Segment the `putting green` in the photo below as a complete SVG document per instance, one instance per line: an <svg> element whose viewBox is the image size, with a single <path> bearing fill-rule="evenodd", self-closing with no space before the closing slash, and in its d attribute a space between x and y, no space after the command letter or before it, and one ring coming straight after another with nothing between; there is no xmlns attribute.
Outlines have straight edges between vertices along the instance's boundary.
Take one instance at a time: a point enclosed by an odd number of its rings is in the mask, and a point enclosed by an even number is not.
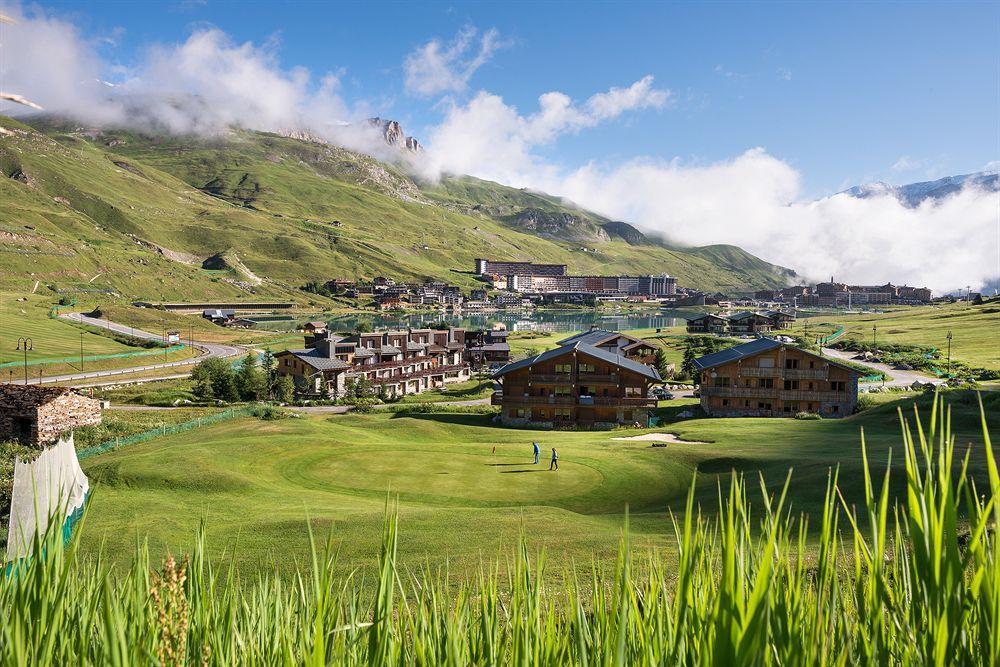
<svg viewBox="0 0 1000 667"><path fill-rule="evenodd" d="M328 457L318 460L311 458L308 468L296 470L297 480L312 488L372 491L383 497L387 492L425 501L462 499L492 502L527 502L549 500L583 493L601 485L602 474L588 465L572 462L562 462L558 471L549 471L549 461L544 459L536 466L529 457L486 455L477 455L459 452L450 453L425 449L381 450L343 453L331 449Z"/></svg>

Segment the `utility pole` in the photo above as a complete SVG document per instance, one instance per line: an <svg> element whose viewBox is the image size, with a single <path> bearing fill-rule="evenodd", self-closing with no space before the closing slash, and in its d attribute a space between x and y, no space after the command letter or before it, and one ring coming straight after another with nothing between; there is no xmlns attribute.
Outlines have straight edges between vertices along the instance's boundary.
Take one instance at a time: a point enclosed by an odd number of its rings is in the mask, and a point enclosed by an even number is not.
<svg viewBox="0 0 1000 667"><path fill-rule="evenodd" d="M877 350L876 338L877 326L878 325L873 324L872 330L873 336L873 352Z"/></svg>
<svg viewBox="0 0 1000 667"><path fill-rule="evenodd" d="M33 349L32 339L23 337L18 339L17 348L18 351L23 351L24 384L28 385L27 357L27 353Z"/></svg>
<svg viewBox="0 0 1000 667"><path fill-rule="evenodd" d="M949 330L946 335L947 341L947 373L950 378L951 375L951 347L953 336L952 331Z"/></svg>

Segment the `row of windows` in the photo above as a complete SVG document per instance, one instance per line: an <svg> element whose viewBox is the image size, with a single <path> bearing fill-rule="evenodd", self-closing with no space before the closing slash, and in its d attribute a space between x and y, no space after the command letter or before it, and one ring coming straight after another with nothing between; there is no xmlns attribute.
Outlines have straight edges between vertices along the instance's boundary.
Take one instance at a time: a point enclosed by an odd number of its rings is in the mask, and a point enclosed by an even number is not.
<svg viewBox="0 0 1000 667"><path fill-rule="evenodd" d="M818 404L810 402L808 403L783 403L782 410L787 413L808 412L815 412L818 408ZM756 401L756 410L771 411L773 406L771 402L765 401ZM752 407L750 400L743 400L743 409L751 409ZM722 399L722 407L731 407L731 403L730 399ZM829 410L833 413L838 413L840 405L832 405Z"/></svg>
<svg viewBox="0 0 1000 667"><path fill-rule="evenodd" d="M555 373L560 374L571 374L573 367L571 363L560 363L555 365ZM578 373L592 373L596 372L596 368L594 364L584 363L578 363Z"/></svg>
<svg viewBox="0 0 1000 667"><path fill-rule="evenodd" d="M784 390L797 390L801 389L812 390L817 389L815 383L811 381L802 384L799 380L783 380L783 386ZM758 378L747 380L746 387L751 387L771 389L774 388L774 378ZM719 376L713 379L713 386L718 387L731 387L731 378ZM846 391L847 383L844 381L830 381L830 391Z"/></svg>

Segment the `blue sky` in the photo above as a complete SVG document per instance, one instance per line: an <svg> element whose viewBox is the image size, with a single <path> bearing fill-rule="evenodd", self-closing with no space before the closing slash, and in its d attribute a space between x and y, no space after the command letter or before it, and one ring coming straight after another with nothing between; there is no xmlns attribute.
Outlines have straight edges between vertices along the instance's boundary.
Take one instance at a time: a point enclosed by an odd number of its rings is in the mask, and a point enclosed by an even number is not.
<svg viewBox="0 0 1000 667"><path fill-rule="evenodd" d="M152 45L182 43L196 30L215 26L236 41L267 45L285 69L305 67L317 78L327 71L341 74L340 96L350 105L362 101L372 110L400 120L410 132L423 139L442 119L447 100L460 104L483 89L526 114L536 111L540 94L559 90L578 102L612 87L624 87L650 74L672 100L661 108L639 109L594 126L566 133L532 150L547 161L570 168L592 161L616 163L642 155L694 165L728 159L759 145L802 175L802 197L820 196L857 183L879 179L901 183L978 170L1000 157L1000 3L701 3L697 4L511 3L376 3L344 5L282 2L209 2L43 2L46 11L77 25L84 37L95 42L105 63L131 67ZM500 47L472 74L465 89L428 97L408 93L402 64L408 55L434 38L446 45L462 29L495 30Z"/></svg>

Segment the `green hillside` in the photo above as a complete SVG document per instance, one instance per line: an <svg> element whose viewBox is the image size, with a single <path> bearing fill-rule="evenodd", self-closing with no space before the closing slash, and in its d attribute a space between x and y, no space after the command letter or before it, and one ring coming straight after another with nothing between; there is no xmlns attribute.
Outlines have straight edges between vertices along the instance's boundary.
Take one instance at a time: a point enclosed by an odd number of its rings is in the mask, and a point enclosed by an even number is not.
<svg viewBox="0 0 1000 667"><path fill-rule="evenodd" d="M38 130L0 116L0 200L0 253L0 287L29 292L37 281L65 290L109 290L131 297L154 299L294 295L304 282L339 277L371 277L381 274L409 280L435 277L472 286L472 262L477 256L566 263L574 273L672 273L685 285L707 289L762 287L786 282L787 273L736 248L720 252L711 248L680 249L654 243L633 245L610 233L582 247L579 240L526 231L514 220L526 210L578 219L585 235L610 221L550 197L471 178L451 179L430 186L418 184L396 168L342 148L265 133L235 130L217 139L144 135L126 131L97 131L50 119L34 121ZM230 259L228 265L207 270L201 263L218 254Z"/></svg>

